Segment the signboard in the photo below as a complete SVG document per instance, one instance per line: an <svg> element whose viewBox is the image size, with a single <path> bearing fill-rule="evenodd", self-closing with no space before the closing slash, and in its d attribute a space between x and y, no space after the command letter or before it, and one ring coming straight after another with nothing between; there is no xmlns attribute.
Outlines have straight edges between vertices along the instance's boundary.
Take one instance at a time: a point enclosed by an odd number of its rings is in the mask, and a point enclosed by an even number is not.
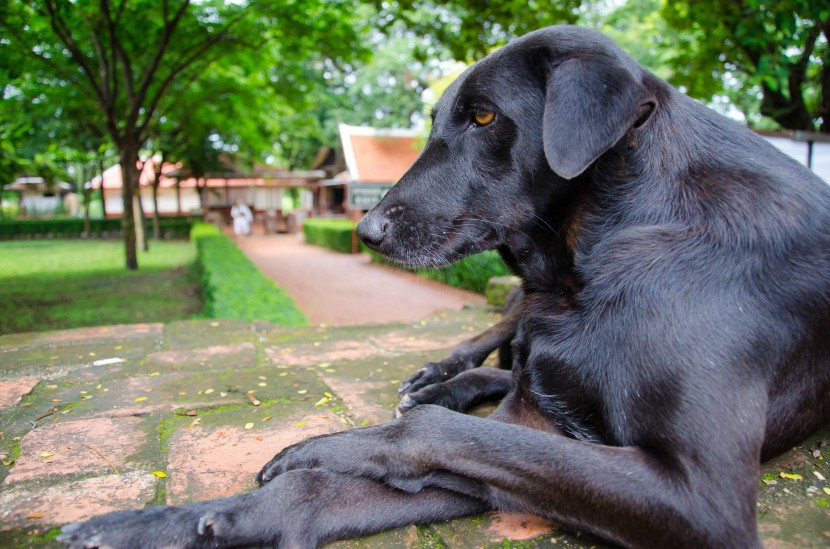
<svg viewBox="0 0 830 549"><path fill-rule="evenodd" d="M366 184L354 183L349 186L349 208L353 210L360 210L367 211L374 207L385 195L391 188L393 184L378 183Z"/></svg>

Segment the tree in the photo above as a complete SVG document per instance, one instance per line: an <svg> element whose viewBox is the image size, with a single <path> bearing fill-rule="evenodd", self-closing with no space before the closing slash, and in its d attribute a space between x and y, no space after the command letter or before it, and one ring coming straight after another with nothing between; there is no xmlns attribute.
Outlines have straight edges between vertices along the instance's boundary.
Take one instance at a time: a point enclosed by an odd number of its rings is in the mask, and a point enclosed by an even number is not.
<svg viewBox="0 0 830 549"><path fill-rule="evenodd" d="M72 89L97 111L97 116L92 120L117 148L122 172L123 223L127 269L136 269L135 222L131 206L139 175L137 167L139 152L155 120L164 115L164 108L186 99L189 88L217 63L231 54L258 56L271 51L265 44L279 44L280 58L272 59L274 66L279 66L283 59L301 59L310 51L318 51L338 61L361 49L351 1L306 0L295 2L226 2L219 0L205 0L198 3L144 0L131 2L110 0L67 2L56 0L5 3L0 11L0 54L26 55L37 60L20 77L40 85L40 96L59 110L52 91L58 89Z"/></svg>
<svg viewBox="0 0 830 549"><path fill-rule="evenodd" d="M493 48L504 44L510 39L547 25L578 22L583 5L592 6L605 3L597 0L560 0L556 2L546 2L535 0L508 0L497 2L482 0L452 0L448 2L413 0L398 0L394 2L378 2L380 28L384 29L399 22L403 23L417 35L432 37L437 43L447 46L455 58L462 61L470 61L489 53Z"/></svg>
<svg viewBox="0 0 830 549"><path fill-rule="evenodd" d="M683 85L691 95L706 100L726 91L746 113L755 107L745 99L752 96L761 114L770 118L785 129L830 132L830 4L825 0L737 0L726 2L715 0L687 0L665 3L661 14L672 27L688 37L671 63L677 84Z"/></svg>

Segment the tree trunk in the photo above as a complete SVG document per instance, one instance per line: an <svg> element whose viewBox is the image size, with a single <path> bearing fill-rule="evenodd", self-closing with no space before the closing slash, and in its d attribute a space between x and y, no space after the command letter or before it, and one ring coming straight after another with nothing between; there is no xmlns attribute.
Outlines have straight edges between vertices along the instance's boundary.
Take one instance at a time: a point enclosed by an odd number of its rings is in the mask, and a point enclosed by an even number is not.
<svg viewBox="0 0 830 549"><path fill-rule="evenodd" d="M122 180L122 197L123 205L122 228L125 247L125 261L127 270L138 270L135 219L133 209L134 188L137 186L139 175L137 167L139 145L121 145L119 152Z"/></svg>
<svg viewBox="0 0 830 549"><path fill-rule="evenodd" d="M84 224L83 233L84 237L88 237L90 232L90 209L93 189L92 182L93 176L95 172L95 164L89 164L87 168L83 172L89 176L89 186L84 186L85 180L83 184L82 190L84 201ZM86 176L81 179L86 179ZM102 182L103 180L103 173L102 175Z"/></svg>
<svg viewBox="0 0 830 549"><path fill-rule="evenodd" d="M159 214L158 207L158 191L160 184L160 180L164 163L165 155L162 151L157 167L154 164L154 179L152 183L153 218L153 238L157 241L161 239Z"/></svg>
<svg viewBox="0 0 830 549"><path fill-rule="evenodd" d="M144 209L140 194L140 188L138 185L133 200L136 234L136 247L145 252L149 251L148 239L146 238Z"/></svg>
<svg viewBox="0 0 830 549"><path fill-rule="evenodd" d="M99 159L98 163L101 176L100 188L99 189L101 203L102 213L102 218L106 219L106 208L104 186L104 177L105 167L103 159Z"/></svg>

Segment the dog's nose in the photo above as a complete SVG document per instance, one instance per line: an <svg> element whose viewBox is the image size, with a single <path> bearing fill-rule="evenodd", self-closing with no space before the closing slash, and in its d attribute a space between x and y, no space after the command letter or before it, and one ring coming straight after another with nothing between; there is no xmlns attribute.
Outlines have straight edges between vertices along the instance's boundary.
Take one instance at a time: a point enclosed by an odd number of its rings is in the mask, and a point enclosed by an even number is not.
<svg viewBox="0 0 830 549"><path fill-rule="evenodd" d="M374 216L370 213L365 216L358 225L357 230L358 237L370 248L376 250L384 239L386 224L381 216Z"/></svg>

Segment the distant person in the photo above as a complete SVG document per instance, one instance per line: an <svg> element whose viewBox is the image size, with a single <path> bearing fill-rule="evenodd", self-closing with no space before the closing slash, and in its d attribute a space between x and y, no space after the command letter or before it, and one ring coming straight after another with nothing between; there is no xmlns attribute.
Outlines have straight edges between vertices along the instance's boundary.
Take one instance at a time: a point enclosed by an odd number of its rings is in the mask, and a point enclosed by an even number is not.
<svg viewBox="0 0 830 549"><path fill-rule="evenodd" d="M80 217L80 199L77 193L69 192L64 195L63 199L63 203L65 211L72 217Z"/></svg>
<svg viewBox="0 0 830 549"><path fill-rule="evenodd" d="M251 225L253 221L253 216L250 209L241 199L237 199L231 210L231 216L233 219L233 225L235 234L240 235L249 235L251 232Z"/></svg>

